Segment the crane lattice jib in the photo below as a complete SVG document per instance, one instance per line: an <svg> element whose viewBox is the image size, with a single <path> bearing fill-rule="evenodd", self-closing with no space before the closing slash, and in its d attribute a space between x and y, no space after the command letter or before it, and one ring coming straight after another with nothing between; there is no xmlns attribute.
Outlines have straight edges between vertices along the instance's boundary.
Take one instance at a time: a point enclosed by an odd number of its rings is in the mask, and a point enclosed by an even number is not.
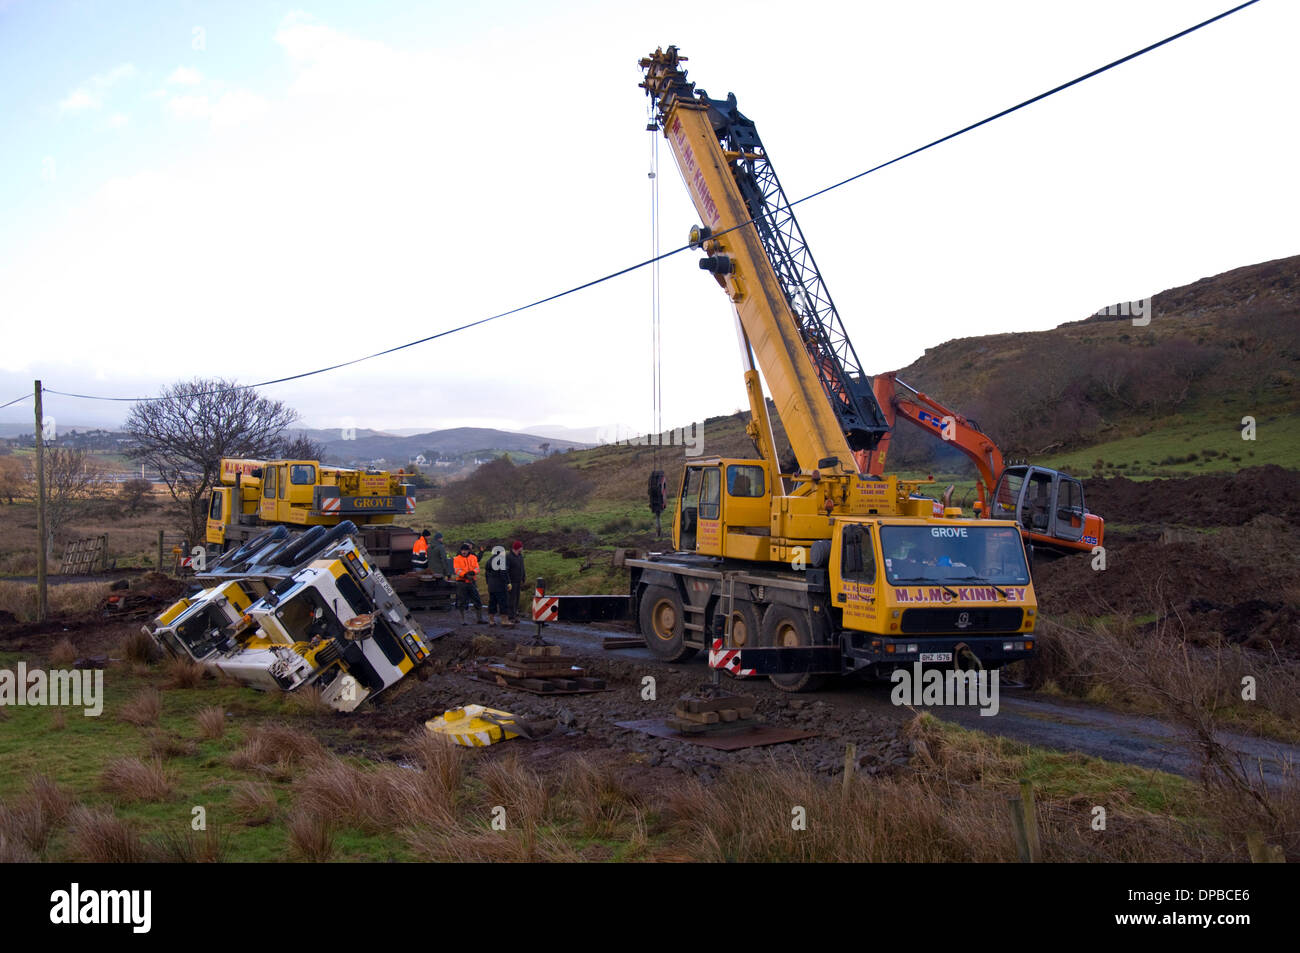
<svg viewBox="0 0 1300 953"><path fill-rule="evenodd" d="M714 132L729 161L730 171L742 196L767 257L778 280L824 392L852 450L872 450L890 428L840 318L753 123L739 112L734 94L729 94L726 101L716 101L687 81L674 46L666 52L653 57L654 74L643 84L654 100L662 123L675 98L690 100L705 107Z"/></svg>

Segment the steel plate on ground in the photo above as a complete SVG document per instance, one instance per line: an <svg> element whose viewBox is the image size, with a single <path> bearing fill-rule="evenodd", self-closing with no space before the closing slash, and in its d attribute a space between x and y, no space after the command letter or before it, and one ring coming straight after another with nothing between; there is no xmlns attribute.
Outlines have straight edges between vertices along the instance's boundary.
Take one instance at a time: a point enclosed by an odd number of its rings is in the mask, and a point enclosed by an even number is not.
<svg viewBox="0 0 1300 953"><path fill-rule="evenodd" d="M740 727L734 731L699 734L684 734L670 727L664 719L644 719L646 720L615 722L615 726L645 733L653 736L698 744L726 751L790 742L816 736L816 732L762 724Z"/></svg>

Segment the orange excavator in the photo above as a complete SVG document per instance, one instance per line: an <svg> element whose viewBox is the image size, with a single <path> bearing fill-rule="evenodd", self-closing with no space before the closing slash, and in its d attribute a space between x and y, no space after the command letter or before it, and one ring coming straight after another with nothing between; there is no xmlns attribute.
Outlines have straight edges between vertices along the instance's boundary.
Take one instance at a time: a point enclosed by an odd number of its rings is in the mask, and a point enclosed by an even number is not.
<svg viewBox="0 0 1300 953"><path fill-rule="evenodd" d="M1053 469L1025 464L1006 466L1000 449L974 422L900 380L894 372L878 374L872 379L873 392L890 428L873 449L854 453L861 473L882 476L895 420L902 418L956 447L973 462L978 472L976 510L981 517L1016 520L1021 526L1026 543L1043 555L1054 556L1090 551L1103 543L1104 519L1086 509L1082 484L1069 475Z"/></svg>

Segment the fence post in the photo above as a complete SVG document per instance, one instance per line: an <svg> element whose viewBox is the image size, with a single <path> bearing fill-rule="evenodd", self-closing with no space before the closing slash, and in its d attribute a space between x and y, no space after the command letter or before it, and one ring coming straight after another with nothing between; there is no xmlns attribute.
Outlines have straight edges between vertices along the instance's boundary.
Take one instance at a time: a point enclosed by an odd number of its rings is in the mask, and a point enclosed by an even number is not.
<svg viewBox="0 0 1300 953"><path fill-rule="evenodd" d="M1030 853L1024 823L1024 815L1022 809L1020 797L1009 797L1007 801L1012 823L1013 836L1016 844L1019 860L1022 864L1030 862Z"/></svg>
<svg viewBox="0 0 1300 953"><path fill-rule="evenodd" d="M164 530L160 529L158 532L157 554L157 572L164 572L163 563L164 535Z"/></svg>
<svg viewBox="0 0 1300 953"><path fill-rule="evenodd" d="M1024 826L1030 862L1041 862L1042 856L1033 790L1031 782L1026 779L1020 779L1021 804L1024 820Z"/></svg>

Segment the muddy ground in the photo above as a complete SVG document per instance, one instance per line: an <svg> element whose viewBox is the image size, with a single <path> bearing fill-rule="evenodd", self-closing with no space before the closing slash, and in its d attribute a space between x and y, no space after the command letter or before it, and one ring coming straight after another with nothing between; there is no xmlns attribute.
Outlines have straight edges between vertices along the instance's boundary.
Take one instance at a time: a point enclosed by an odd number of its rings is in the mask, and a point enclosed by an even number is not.
<svg viewBox="0 0 1300 953"><path fill-rule="evenodd" d="M1209 643L1218 634L1250 648L1300 659L1300 472L1269 466L1178 480L1132 481L1122 477L1084 481L1087 507L1107 519L1105 571L1097 571L1085 556L1036 565L1033 576L1042 614L1049 618L1071 615L1094 616L1122 613L1164 619L1173 613L1195 642Z"/></svg>
<svg viewBox="0 0 1300 953"><path fill-rule="evenodd" d="M890 703L888 684L837 681L817 695L787 696L760 679L732 683L734 689L756 696L758 717L767 723L814 731L816 736L790 743L725 752L618 727L614 722L667 717L679 695L694 691L711 677L700 657L678 665L660 664L645 648L605 652L600 641L614 626L554 626L545 633L608 684L608 692L544 697L475 680L466 671L476 656L499 653L534 634L532 625L511 630L460 624L458 614L431 612L416 615L434 641L430 678L409 680L350 716L312 715L313 727L334 749L375 758L397 758L408 735L435 714L468 703L479 703L529 717L555 719L557 730L540 741L513 741L481 753L488 758L511 752L542 769L572 753L634 766L646 786L686 774L710 781L725 765L752 763L794 764L830 775L842 770L847 743L855 744L859 768L867 774L892 773L913 754L904 726L916 712ZM1300 657L1300 545L1300 474L1271 467L1178 480L1135 483L1124 478L1087 481L1088 504L1116 527L1107 536L1107 568L1098 572L1085 556L1035 566L1035 584L1045 617L1177 613L1195 637L1210 641L1219 632L1255 651ZM1002 711L992 719L971 710L934 712L970 727L1030 742L1186 774L1196 770L1175 732L1149 719L1109 712L1003 685ZM62 636L72 637L82 655L113 656L124 637L184 592L185 584L156 574L131 579L126 614L106 617L102 610L35 625L0 624L0 649L43 657ZM1235 737L1234 747L1275 764L1297 760L1297 749ZM654 678L654 698L645 698L647 677Z"/></svg>

